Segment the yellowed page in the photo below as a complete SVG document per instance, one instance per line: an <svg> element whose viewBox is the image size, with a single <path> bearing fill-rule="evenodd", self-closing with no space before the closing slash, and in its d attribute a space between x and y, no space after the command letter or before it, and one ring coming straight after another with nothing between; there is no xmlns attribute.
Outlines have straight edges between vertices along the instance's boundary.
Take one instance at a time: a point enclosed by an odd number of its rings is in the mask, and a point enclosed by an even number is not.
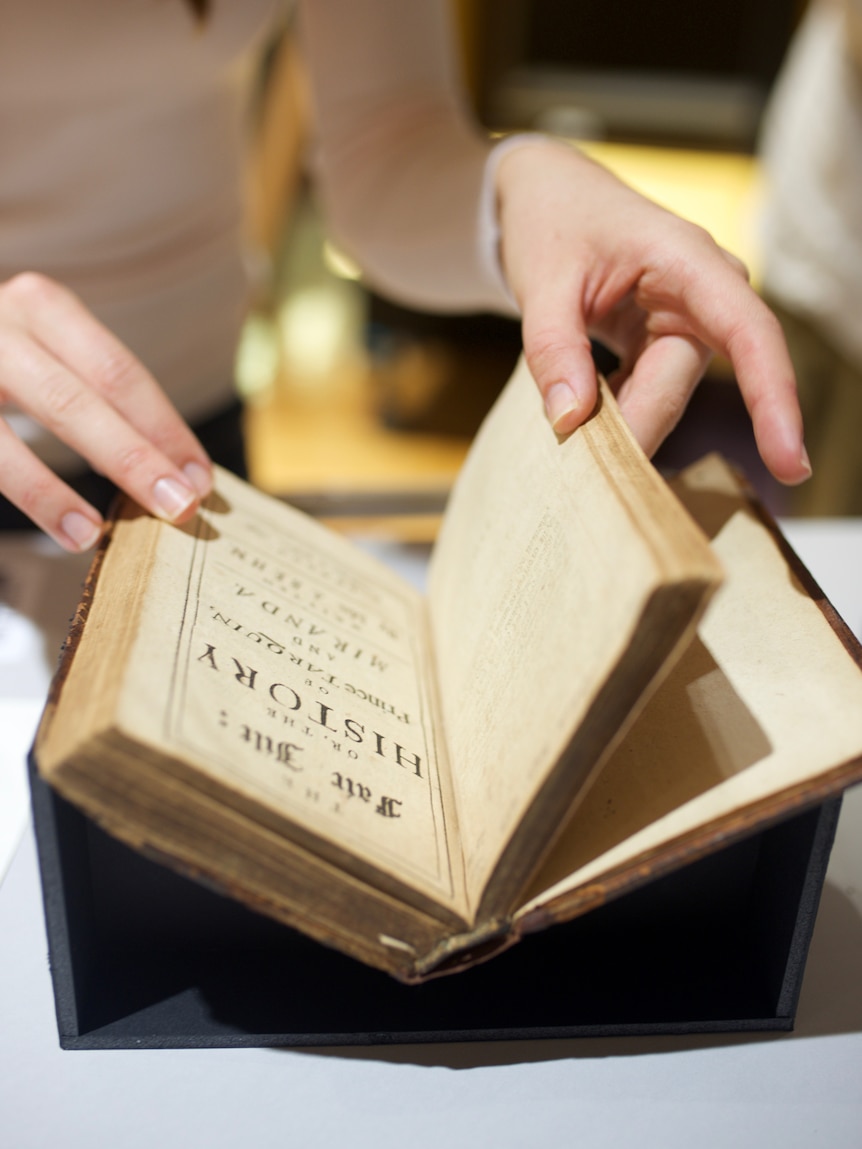
<svg viewBox="0 0 862 1149"><path fill-rule="evenodd" d="M432 561L429 597L438 679L471 895L478 900L508 843L554 775L554 803L544 806L525 846L534 860L548 844L577 789L627 718L630 709L695 614L693 606L685 618L667 619L661 634L632 643L659 587L697 582L699 597L720 575L707 545L635 444L610 398L590 423L560 444L546 420L535 384L522 364L477 439L454 493ZM588 717L601 738L563 765L568 778L557 778L574 730ZM607 683L634 656L637 684L628 681L610 698L601 694Z"/></svg>
<svg viewBox="0 0 862 1149"><path fill-rule="evenodd" d="M220 473L216 495L188 529L163 528L121 696L119 723L124 732L174 755L168 768L207 793L228 794L234 807L355 873L372 878L377 870L455 910L463 905L456 820L444 785L445 751L436 743L433 691L427 679L423 598L385 567L306 518Z"/></svg>
<svg viewBox="0 0 862 1149"><path fill-rule="evenodd" d="M862 756L862 674L814 600L805 593L770 532L742 498L734 479L717 460L709 460L687 472L687 488L680 491L709 532L727 573L726 583L714 598L700 624L698 639L651 701L601 773L534 882L524 913L546 906L565 915L566 903L608 873L652 859L713 824L737 822L748 807L776 808L785 793L797 801L822 776Z"/></svg>

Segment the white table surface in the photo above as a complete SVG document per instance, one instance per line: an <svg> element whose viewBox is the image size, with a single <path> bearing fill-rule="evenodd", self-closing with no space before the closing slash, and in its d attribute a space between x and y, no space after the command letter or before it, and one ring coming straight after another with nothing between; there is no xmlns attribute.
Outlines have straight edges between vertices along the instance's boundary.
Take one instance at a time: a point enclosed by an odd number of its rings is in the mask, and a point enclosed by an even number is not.
<svg viewBox="0 0 862 1149"><path fill-rule="evenodd" d="M57 1041L34 844L28 824L23 762L58 643L76 599L83 564L60 555L46 544L0 542L0 599L13 604L0 610L0 1145L9 1149L118 1145L119 1149L191 1147L372 1146L376 1149L468 1146L581 1146L585 1149L626 1146L696 1149L758 1147L862 1149L862 787L847 794L816 927L794 1035L579 1040L326 1050L61 1051ZM857 635L862 628L862 520L786 523L790 539ZM388 554L410 577L421 578L422 557L392 550Z"/></svg>

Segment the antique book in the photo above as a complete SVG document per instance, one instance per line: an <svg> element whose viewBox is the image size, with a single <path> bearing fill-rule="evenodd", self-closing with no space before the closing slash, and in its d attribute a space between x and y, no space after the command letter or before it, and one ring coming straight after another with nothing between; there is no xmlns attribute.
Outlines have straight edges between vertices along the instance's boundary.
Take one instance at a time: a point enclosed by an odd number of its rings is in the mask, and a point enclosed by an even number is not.
<svg viewBox="0 0 862 1149"><path fill-rule="evenodd" d="M408 983L464 968L557 921L564 920L862 779L862 681L855 642L728 465L711 456L668 485L637 447L606 388L590 421L561 442L547 424L535 386L522 364L478 434L448 506L423 595L353 543L221 471L215 492L192 523L175 528L123 502L93 565L37 735L34 754L41 775L106 830L146 854Z"/></svg>

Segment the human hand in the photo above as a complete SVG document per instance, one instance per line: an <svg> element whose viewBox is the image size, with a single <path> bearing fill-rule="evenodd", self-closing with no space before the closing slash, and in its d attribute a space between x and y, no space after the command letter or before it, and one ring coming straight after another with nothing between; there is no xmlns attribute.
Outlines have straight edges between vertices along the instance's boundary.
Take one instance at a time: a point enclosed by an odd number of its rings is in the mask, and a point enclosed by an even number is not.
<svg viewBox="0 0 862 1149"><path fill-rule="evenodd" d="M11 403L46 427L153 514L177 524L190 518L212 486L211 465L203 449L147 370L67 289L40 274L26 272L0 284L0 403ZM97 511L51 471L0 418L0 492L66 549L80 552L96 544L103 521Z"/></svg>
<svg viewBox="0 0 862 1149"><path fill-rule="evenodd" d="M504 273L522 312L524 353L544 399L549 419L560 434L568 433L586 419L596 402L596 377L588 340L593 334L620 358L620 370L610 379L623 414L645 451L651 455L676 424L714 351L729 358L751 418L759 452L772 473L784 483L800 483L812 473L804 445L794 374L779 323L749 284L742 262L720 248L704 230L669 213L624 185L614 175L566 144L540 140L519 145L501 158L496 174Z"/></svg>

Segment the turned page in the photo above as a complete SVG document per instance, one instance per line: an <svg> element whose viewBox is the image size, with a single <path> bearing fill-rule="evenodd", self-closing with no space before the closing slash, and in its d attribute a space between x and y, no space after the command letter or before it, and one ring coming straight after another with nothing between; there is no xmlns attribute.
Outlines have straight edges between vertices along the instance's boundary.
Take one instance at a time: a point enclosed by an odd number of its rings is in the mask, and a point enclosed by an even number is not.
<svg viewBox="0 0 862 1149"><path fill-rule="evenodd" d="M501 905L535 865L599 757L623 727L635 702L691 627L721 574L707 543L634 442L607 389L592 420L561 443L545 419L535 385L523 362L480 432L456 486L432 560L429 605L442 709L473 907L478 903L508 847L516 852L512 873L502 876ZM657 631L638 634L661 590L672 586ZM593 732L573 757L568 753L579 726ZM608 698L608 683L620 681L620 689Z"/></svg>
<svg viewBox="0 0 862 1149"><path fill-rule="evenodd" d="M123 678L113 723L147 748L146 757L172 778L220 799L259 824L271 828L367 880L389 875L382 888L414 890L460 914L463 907L457 826L447 788L445 751L438 743L428 671L424 598L408 584L341 537L220 471L216 491L195 520L182 529L161 524L132 509L116 525L75 666L81 670L94 643L92 661L99 662L100 601L123 602L124 587L112 583L113 571L134 556L135 535L157 538L146 570L125 577L145 586L134 642L125 659L110 672ZM51 762L51 744L42 747L41 759ZM54 730L53 746L62 747L62 733ZM87 692L86 676L77 689Z"/></svg>
<svg viewBox="0 0 862 1149"><path fill-rule="evenodd" d="M684 501L708 533L728 575L702 619L697 638L656 693L598 777L536 878L525 900L524 914L540 909L563 918L586 907L608 877L643 876L645 866L661 865L665 855L681 863L688 849L719 843L757 821L800 808L808 790L815 798L829 784L834 791L862 777L862 673L833 626L728 467L714 455L685 470L674 483Z"/></svg>

